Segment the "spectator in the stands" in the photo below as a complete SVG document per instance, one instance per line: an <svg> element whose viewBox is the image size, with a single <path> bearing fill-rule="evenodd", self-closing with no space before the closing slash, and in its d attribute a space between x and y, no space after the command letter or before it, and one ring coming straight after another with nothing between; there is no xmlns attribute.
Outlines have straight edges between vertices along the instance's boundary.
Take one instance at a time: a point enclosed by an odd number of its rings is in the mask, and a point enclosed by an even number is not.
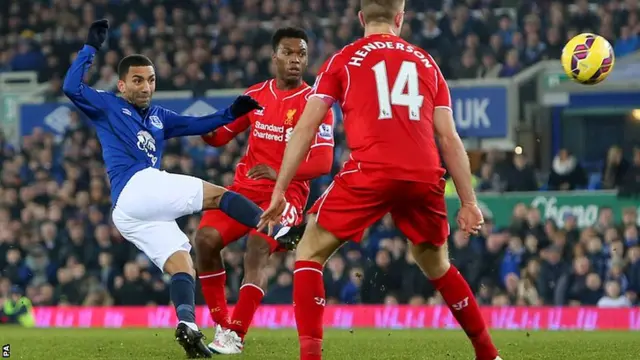
<svg viewBox="0 0 640 360"><path fill-rule="evenodd" d="M537 282L537 289L544 303L550 305L554 303L555 292L558 281L570 271L570 267L562 259L562 250L554 246L550 246L542 251L542 260L540 273Z"/></svg>
<svg viewBox="0 0 640 360"><path fill-rule="evenodd" d="M623 56L629 54L639 49L640 43L639 38L637 33L632 30L629 26L622 26L620 30L620 37L616 41L614 47L615 54L618 56Z"/></svg>
<svg viewBox="0 0 640 360"><path fill-rule="evenodd" d="M598 301L597 305L598 307L611 308L629 307L631 304L629 300L625 295L621 293L620 284L616 281L607 281L605 285L605 295Z"/></svg>
<svg viewBox="0 0 640 360"><path fill-rule="evenodd" d="M602 172L602 185L604 189L611 189L618 188L623 183L625 175L629 169L629 162L624 158L622 149L618 146L612 146L608 151L607 157Z"/></svg>
<svg viewBox="0 0 640 360"><path fill-rule="evenodd" d="M634 149L633 157L633 161L626 174L624 179L620 190L622 194L631 196L636 197L640 197L640 146Z"/></svg>
<svg viewBox="0 0 640 360"><path fill-rule="evenodd" d="M561 30L555 27L551 27L547 29L546 36L546 48L542 56L546 60L560 60L561 56L564 45L563 39L561 36Z"/></svg>
<svg viewBox="0 0 640 360"><path fill-rule="evenodd" d="M518 73L522 70L522 66L520 60L520 56L518 50L514 48L507 51L505 57L505 63L500 72L500 77L512 77Z"/></svg>
<svg viewBox="0 0 640 360"><path fill-rule="evenodd" d="M586 187L587 181L587 177L583 168L575 157L569 153L568 149L561 149L558 154L554 157L548 183L549 190L558 190L562 191L573 190Z"/></svg>
<svg viewBox="0 0 640 360"><path fill-rule="evenodd" d="M478 73L479 68L476 56L472 50L468 49L463 53L461 60L461 64L456 73L456 77L459 79L469 79L476 78Z"/></svg>
<svg viewBox="0 0 640 360"><path fill-rule="evenodd" d="M477 77L480 78L493 79L499 77L501 70L503 65L498 62L495 54L490 50L486 50L482 56L481 64L478 69L477 73Z"/></svg>
<svg viewBox="0 0 640 360"><path fill-rule="evenodd" d="M512 164L506 173L506 191L534 191L538 189L538 185L536 179L534 169L529 163L525 155L521 154L514 154Z"/></svg>

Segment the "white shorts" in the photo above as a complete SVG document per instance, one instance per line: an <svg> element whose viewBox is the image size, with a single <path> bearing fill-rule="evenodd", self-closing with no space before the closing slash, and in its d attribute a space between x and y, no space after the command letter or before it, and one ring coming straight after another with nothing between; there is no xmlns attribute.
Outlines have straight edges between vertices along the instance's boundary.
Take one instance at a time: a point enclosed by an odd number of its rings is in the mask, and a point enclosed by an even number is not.
<svg viewBox="0 0 640 360"><path fill-rule="evenodd" d="M178 251L190 251L191 247L188 237L180 229L175 220L180 217L202 211L203 191L203 181L194 177L169 173L152 168L147 168L136 173L127 183L121 193L112 213L112 219L114 224L125 239L131 242L140 250L145 253L156 266L164 271L164 265L168 258Z"/></svg>

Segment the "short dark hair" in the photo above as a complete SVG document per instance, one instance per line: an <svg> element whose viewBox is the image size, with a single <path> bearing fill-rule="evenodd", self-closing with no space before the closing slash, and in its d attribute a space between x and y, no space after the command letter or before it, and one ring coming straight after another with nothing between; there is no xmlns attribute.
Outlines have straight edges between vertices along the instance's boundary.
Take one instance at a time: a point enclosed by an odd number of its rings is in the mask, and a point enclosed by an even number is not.
<svg viewBox="0 0 640 360"><path fill-rule="evenodd" d="M118 75L121 80L124 80L130 69L132 67L153 66L153 62L147 57L141 54L133 54L123 58L119 63L117 69Z"/></svg>
<svg viewBox="0 0 640 360"><path fill-rule="evenodd" d="M402 10L402 7L405 1L403 0L361 0L361 11L362 11L365 23L375 22L378 23L392 23L397 13Z"/></svg>
<svg viewBox="0 0 640 360"><path fill-rule="evenodd" d="M280 43L283 38L290 38L299 39L303 40L308 43L308 37L307 33L303 29L295 27L286 27L278 29L273 35L272 40L272 45L273 51L276 51Z"/></svg>

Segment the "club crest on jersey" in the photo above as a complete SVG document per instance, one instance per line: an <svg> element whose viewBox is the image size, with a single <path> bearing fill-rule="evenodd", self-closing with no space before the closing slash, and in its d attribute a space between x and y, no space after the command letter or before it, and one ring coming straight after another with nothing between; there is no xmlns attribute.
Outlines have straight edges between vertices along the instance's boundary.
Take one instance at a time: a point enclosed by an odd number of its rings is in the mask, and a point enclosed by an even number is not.
<svg viewBox="0 0 640 360"><path fill-rule="evenodd" d="M289 109L286 114L286 117L284 125L289 125L289 126L293 125L293 118L297 111L296 109Z"/></svg>
<svg viewBox="0 0 640 360"><path fill-rule="evenodd" d="M146 153L147 157L151 160L153 166L156 164L158 159L155 155L156 149L155 139L153 137L149 132L143 130L137 133L137 145L138 149Z"/></svg>
<svg viewBox="0 0 640 360"><path fill-rule="evenodd" d="M154 126L159 129L163 129L163 124L159 117L155 115L153 115L149 117L150 123Z"/></svg>
<svg viewBox="0 0 640 360"><path fill-rule="evenodd" d="M332 126L327 124L321 124L319 128L318 134L321 138L326 139L332 139L333 135L332 128Z"/></svg>

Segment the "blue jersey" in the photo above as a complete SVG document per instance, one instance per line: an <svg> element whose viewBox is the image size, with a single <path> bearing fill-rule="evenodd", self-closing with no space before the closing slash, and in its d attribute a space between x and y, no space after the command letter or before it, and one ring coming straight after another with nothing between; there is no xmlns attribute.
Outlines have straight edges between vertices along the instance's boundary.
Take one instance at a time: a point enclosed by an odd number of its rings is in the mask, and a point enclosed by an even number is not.
<svg viewBox="0 0 640 360"><path fill-rule="evenodd" d="M145 110L141 110L124 99L111 92L96 90L83 83L83 78L93 61L96 50L92 46L84 45L64 78L63 92L78 108L90 118L95 125L98 138L102 147L102 152L111 186L111 196L114 207L122 190L130 178L137 172L148 167L159 168L166 139L175 137L205 134L234 120L229 108L203 117L183 116L159 106L152 106Z"/></svg>

